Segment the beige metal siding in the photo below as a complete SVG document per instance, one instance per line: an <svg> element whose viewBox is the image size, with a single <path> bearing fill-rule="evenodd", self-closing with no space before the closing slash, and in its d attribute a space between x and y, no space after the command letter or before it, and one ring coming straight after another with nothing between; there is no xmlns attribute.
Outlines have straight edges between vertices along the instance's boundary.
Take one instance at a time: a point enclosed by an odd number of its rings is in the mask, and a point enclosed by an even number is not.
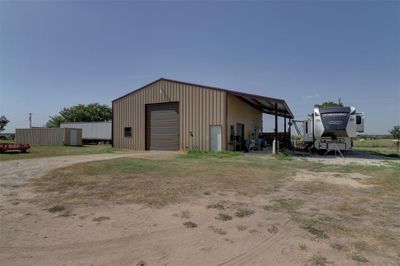
<svg viewBox="0 0 400 266"><path fill-rule="evenodd" d="M64 144L65 140L65 133L66 129L58 128L34 128L30 129L16 129L16 143L20 144L27 143L33 145L59 145Z"/></svg>
<svg viewBox="0 0 400 266"><path fill-rule="evenodd" d="M65 139L64 144L67 145L71 145L71 130L77 130L77 142L76 146L81 146L82 144L82 129L80 128L64 128L66 129L65 134Z"/></svg>
<svg viewBox="0 0 400 266"><path fill-rule="evenodd" d="M30 128L28 129L16 129L16 143L21 144L26 143L32 145L70 145L70 130L72 129L66 128ZM78 128L78 145L82 145L82 130Z"/></svg>
<svg viewBox="0 0 400 266"><path fill-rule="evenodd" d="M246 103L241 100L235 96L228 94L227 99L228 116L227 119L228 123L227 124L228 128L227 137L229 140L230 132L230 126L232 125L236 128L236 124L239 123L244 124L244 138L247 139L250 137L251 133L254 133L254 131L262 130L262 112L258 110ZM233 146L227 148L229 149L233 149Z"/></svg>
<svg viewBox="0 0 400 266"><path fill-rule="evenodd" d="M180 138L180 149L187 149L187 148L208 150L210 145L209 140L209 125L221 125L225 133L225 121L226 117L225 102L226 92L215 90L193 85L189 85L163 80L161 80L113 102L113 143L115 147L132 149L137 150L145 150L145 105L149 104L171 102L179 102ZM132 127L132 137L124 137L124 127ZM224 150L226 141L224 133L222 142Z"/></svg>

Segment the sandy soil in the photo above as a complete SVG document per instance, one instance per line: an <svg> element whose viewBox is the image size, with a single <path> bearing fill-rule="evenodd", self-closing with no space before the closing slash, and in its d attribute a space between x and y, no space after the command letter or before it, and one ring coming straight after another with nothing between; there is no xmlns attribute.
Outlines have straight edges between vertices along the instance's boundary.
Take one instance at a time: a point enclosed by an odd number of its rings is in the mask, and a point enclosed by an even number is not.
<svg viewBox="0 0 400 266"><path fill-rule="evenodd" d="M384 165L388 162L393 161L398 161L400 159L381 156L374 155L355 151L349 151L344 154L344 158L340 157L338 153L337 156L331 155L325 156L312 154L314 155L305 158L309 159L308 160L326 164L330 164L343 165L350 164L371 165L380 166Z"/></svg>
<svg viewBox="0 0 400 266"><path fill-rule="evenodd" d="M305 182L315 181L324 182L332 184L341 185L346 185L350 186L354 188L369 188L373 187L372 185L362 184L360 181L371 177L356 173L352 173L340 174L336 173L324 172L323 174L309 171L299 171L294 178L295 181Z"/></svg>
<svg viewBox="0 0 400 266"><path fill-rule="evenodd" d="M263 206L278 198L290 199L296 196L288 189L283 189L271 196L265 195L250 197L230 191L206 194L199 199L160 208L152 208L134 204L76 208L66 215L50 212L20 199L32 197L33 191L25 183L31 179L39 177L52 169L80 162L108 159L127 156L127 154L92 155L46 158L16 161L0 162L0 213L1 217L0 260L2 265L312 265L311 258L319 254L327 258L327 262L332 265L357 265L357 263L337 249L333 249L328 243L314 237L290 220L289 214L264 210ZM239 205L256 211L248 217L239 218L233 214ZM172 156L176 153L130 153L128 156L149 157ZM298 177L298 182L304 182L319 178L302 172ZM207 208L208 205L220 201L224 203L225 210ZM226 221L215 219L220 212L231 215L234 219ZM348 185L358 186L358 177L345 182L343 177L335 177ZM368 257L371 263L377 262L393 265L384 260ZM196 227L185 227L184 222L192 221ZM322 203L316 198L314 208Z"/></svg>

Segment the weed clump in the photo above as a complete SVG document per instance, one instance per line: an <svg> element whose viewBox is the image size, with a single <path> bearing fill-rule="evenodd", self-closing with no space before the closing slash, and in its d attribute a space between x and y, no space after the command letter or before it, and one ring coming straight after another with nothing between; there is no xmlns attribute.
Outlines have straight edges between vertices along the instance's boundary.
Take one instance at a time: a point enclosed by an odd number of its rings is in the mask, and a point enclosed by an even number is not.
<svg viewBox="0 0 400 266"><path fill-rule="evenodd" d="M92 221L99 222L103 221L108 220L111 218L106 216L105 216L102 216L92 219Z"/></svg>
<svg viewBox="0 0 400 266"><path fill-rule="evenodd" d="M313 266L314 265L319 266L323 266L327 263L328 263L327 259L324 257L318 252L316 253L312 256L310 260Z"/></svg>
<svg viewBox="0 0 400 266"><path fill-rule="evenodd" d="M345 246L341 244L337 243L334 243L330 245L332 248L342 251L348 250L349 249Z"/></svg>
<svg viewBox="0 0 400 266"><path fill-rule="evenodd" d="M307 248L306 244L302 243L299 243L299 248L304 251L308 249Z"/></svg>
<svg viewBox="0 0 400 266"><path fill-rule="evenodd" d="M239 231L244 231L249 227L246 225L238 225L237 228Z"/></svg>
<svg viewBox="0 0 400 266"><path fill-rule="evenodd" d="M193 222L189 221L188 222L184 222L183 225L187 228L196 228L197 226L197 224Z"/></svg>
<svg viewBox="0 0 400 266"><path fill-rule="evenodd" d="M292 160L292 158L286 151L283 151L279 152L273 156L278 160Z"/></svg>
<svg viewBox="0 0 400 266"><path fill-rule="evenodd" d="M232 220L233 217L230 215L222 213L219 213L217 217L214 218L218 220L225 221Z"/></svg>
<svg viewBox="0 0 400 266"><path fill-rule="evenodd" d="M216 202L218 203L210 204L208 205L207 208L212 209L217 209L221 210L225 209L225 206L221 203L223 202Z"/></svg>
<svg viewBox="0 0 400 266"><path fill-rule="evenodd" d="M364 257L361 255L354 255L353 254L352 259L359 262L364 263L368 262L368 260Z"/></svg>
<svg viewBox="0 0 400 266"><path fill-rule="evenodd" d="M326 232L321 229L320 229L314 226L316 225L311 224L307 224L303 226L303 228L318 238L325 239L329 238L329 237L326 233Z"/></svg>
<svg viewBox="0 0 400 266"><path fill-rule="evenodd" d="M48 209L47 209L50 213L61 212L65 210L65 207L60 205L56 205L52 207Z"/></svg>
<svg viewBox="0 0 400 266"><path fill-rule="evenodd" d="M248 231L252 234L258 233L259 231L255 229L251 229Z"/></svg>
<svg viewBox="0 0 400 266"><path fill-rule="evenodd" d="M249 216L253 214L254 214L254 210L247 208L240 208L236 210L235 216L236 216L241 218Z"/></svg>
<svg viewBox="0 0 400 266"><path fill-rule="evenodd" d="M212 230L212 231L221 235L226 235L227 233L227 232L220 228L218 228L214 226L209 226L208 228Z"/></svg>
<svg viewBox="0 0 400 266"><path fill-rule="evenodd" d="M276 209L280 208L285 209L290 212L295 210L303 205L304 201L297 199L293 199L287 198L289 199L279 199L275 201L278 203L278 206L275 206Z"/></svg>

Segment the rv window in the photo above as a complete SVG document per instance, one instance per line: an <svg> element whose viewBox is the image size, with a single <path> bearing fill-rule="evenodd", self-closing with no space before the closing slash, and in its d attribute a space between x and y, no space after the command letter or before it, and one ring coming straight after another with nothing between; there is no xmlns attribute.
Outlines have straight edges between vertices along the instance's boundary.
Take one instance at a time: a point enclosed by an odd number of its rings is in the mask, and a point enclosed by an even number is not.
<svg viewBox="0 0 400 266"><path fill-rule="evenodd" d="M124 136L127 137L131 137L132 135L132 128L130 127L125 127L124 130Z"/></svg>
<svg viewBox="0 0 400 266"><path fill-rule="evenodd" d="M362 123L362 121L361 116L356 116L356 124L358 125Z"/></svg>
<svg viewBox="0 0 400 266"><path fill-rule="evenodd" d="M308 134L308 123L306 120L305 127L305 133Z"/></svg>

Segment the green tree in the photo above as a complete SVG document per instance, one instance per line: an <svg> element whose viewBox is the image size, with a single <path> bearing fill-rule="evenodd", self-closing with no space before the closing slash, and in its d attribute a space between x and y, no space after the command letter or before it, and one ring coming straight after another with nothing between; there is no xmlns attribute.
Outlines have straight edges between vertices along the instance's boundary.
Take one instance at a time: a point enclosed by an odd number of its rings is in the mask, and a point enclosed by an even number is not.
<svg viewBox="0 0 400 266"><path fill-rule="evenodd" d="M4 131L6 126L9 122L9 120L3 115L1 116L0 117L0 132Z"/></svg>
<svg viewBox="0 0 400 266"><path fill-rule="evenodd" d="M396 126L392 126L394 127L390 130L389 131L389 132L395 140L396 139L400 139L400 126L398 125Z"/></svg>
<svg viewBox="0 0 400 266"><path fill-rule="evenodd" d="M59 127L62 122L87 122L106 121L110 121L112 117L112 111L110 106L97 103L87 104L88 105L81 104L67 108L63 108L57 115L51 116L49 120L46 125L48 127Z"/></svg>
<svg viewBox="0 0 400 266"><path fill-rule="evenodd" d="M338 102L329 101L321 103L322 104L317 104L314 106L318 107L323 108L335 106L343 107L343 103L339 97Z"/></svg>

